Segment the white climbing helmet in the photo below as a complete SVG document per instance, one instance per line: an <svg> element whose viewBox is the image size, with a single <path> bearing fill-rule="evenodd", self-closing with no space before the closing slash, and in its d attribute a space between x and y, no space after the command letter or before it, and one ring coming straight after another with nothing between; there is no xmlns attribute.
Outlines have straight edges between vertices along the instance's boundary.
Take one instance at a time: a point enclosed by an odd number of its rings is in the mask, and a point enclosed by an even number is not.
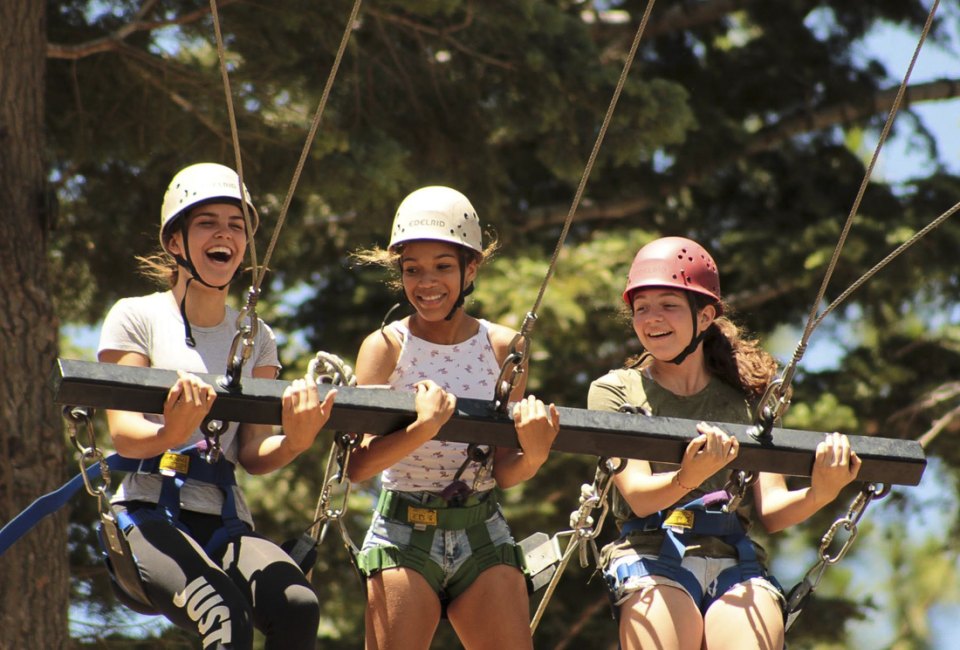
<svg viewBox="0 0 960 650"><path fill-rule="evenodd" d="M255 233L259 224L259 217L246 186L243 187L242 200L238 175L232 168L216 163L197 163L180 170L172 179L165 193L161 210L160 244L165 250L164 234L169 232L168 227L176 220L194 206L221 198L236 201L244 200L248 207L253 230Z"/></svg>
<svg viewBox="0 0 960 650"><path fill-rule="evenodd" d="M483 253L481 229L478 216L470 201L461 192L445 186L428 186L417 190L407 196L401 203L397 210L392 228L389 248L392 252L399 245L405 242L417 240L431 240L447 242L463 246L478 253Z"/></svg>

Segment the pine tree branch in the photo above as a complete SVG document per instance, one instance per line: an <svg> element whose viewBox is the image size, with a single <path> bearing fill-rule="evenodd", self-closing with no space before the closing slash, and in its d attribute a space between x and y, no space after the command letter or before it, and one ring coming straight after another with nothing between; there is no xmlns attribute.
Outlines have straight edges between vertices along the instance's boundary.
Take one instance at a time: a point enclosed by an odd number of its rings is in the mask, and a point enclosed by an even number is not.
<svg viewBox="0 0 960 650"><path fill-rule="evenodd" d="M877 92L862 101L855 100L798 112L749 136L742 147L724 156L705 161L671 178L664 178L657 193L624 200L582 206L576 216L577 224L633 218L656 205L665 198L738 160L769 150L796 136L836 126L859 122L888 110L898 90L894 87ZM903 107L925 102L946 100L960 97L960 78L936 80L909 86L903 99ZM517 222L521 231L532 231L562 224L569 207L557 205L532 212Z"/></svg>
<svg viewBox="0 0 960 650"><path fill-rule="evenodd" d="M107 36L82 43L71 45L52 43L47 43L47 59L54 59L78 60L98 53L120 51L126 39L134 33L153 30L171 26L189 24L197 21L210 13L209 8L199 9L170 20L150 21L143 19L156 4L156 0L149 0L137 13L134 20L113 32ZM223 7L233 4L239 0L220 0L219 6Z"/></svg>

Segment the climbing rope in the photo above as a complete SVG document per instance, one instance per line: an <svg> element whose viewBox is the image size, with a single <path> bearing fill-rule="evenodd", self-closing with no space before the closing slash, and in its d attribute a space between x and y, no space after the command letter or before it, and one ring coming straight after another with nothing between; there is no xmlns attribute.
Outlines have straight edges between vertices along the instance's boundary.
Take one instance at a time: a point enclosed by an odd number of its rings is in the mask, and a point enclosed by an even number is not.
<svg viewBox="0 0 960 650"><path fill-rule="evenodd" d="M497 410L505 413L512 390L523 373L525 364L529 356L529 339L537 319L537 312L541 304L548 284L555 270L560 252L563 246L604 138L634 59L656 0L649 0L635 35L604 118L563 225L562 230L532 308L526 315L520 329L511 342L508 354L502 365L496 386L494 403Z"/></svg>
<svg viewBox="0 0 960 650"><path fill-rule="evenodd" d="M827 315L854 291L893 259L948 217L959 208L959 204L940 217L935 222L912 237L862 277L818 315L818 309L823 300L825 293L870 180L881 150L890 132L894 120L900 108L913 70L923 45L931 29L940 0L934 0L906 71L899 87L891 108L829 263L824 277L813 304L800 341L791 360L785 368L779 381L769 389L757 408L756 422L762 428L754 432L755 437L762 438L769 437L771 423L782 416L789 405L790 388L800 360L805 352L811 335Z"/></svg>
<svg viewBox="0 0 960 650"><path fill-rule="evenodd" d="M244 362L251 356L257 332L258 322L256 307L262 282L269 267L269 262L284 224L289 207L308 155L315 138L324 110L352 31L355 26L362 0L355 0L336 54L334 63L329 73L291 182L262 264L258 266L255 242L247 204L241 200L241 206L247 230L251 235L248 239L253 275L253 281L248 293L247 300L237 319L237 333L232 344L226 372L220 383L223 387L234 390L240 387L240 376ZM210 4L222 80L227 107L241 196L244 188L242 159L233 101L217 5L217 0L210 0Z"/></svg>

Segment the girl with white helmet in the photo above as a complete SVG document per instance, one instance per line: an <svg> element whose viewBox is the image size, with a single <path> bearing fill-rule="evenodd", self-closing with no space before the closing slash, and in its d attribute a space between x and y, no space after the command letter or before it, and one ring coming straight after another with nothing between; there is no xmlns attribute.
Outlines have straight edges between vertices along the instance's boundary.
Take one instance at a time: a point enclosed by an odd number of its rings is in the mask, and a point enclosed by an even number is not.
<svg viewBox="0 0 960 650"><path fill-rule="evenodd" d="M328 418L333 400L333 390L320 402L315 384L297 379L282 396L283 434L263 425L228 423L218 432L200 429L216 398L216 390L193 373L219 373L225 370L237 325L238 312L226 304L226 291L243 261L248 235L241 202L245 203L255 230L258 214L234 170L218 164L200 163L181 170L172 180L163 201L160 232L161 254L141 259L145 273L166 283L166 291L118 301L105 318L97 354L100 362L178 370L179 377L168 392L161 416L123 411L106 412L113 444L120 456L136 460L134 471L126 475L112 502L115 516L134 557L141 588L130 593L119 587L118 596L139 611L162 614L179 627L195 632L205 648L252 648L254 627L266 634L266 648L315 648L320 606L313 589L293 560L278 546L253 532L253 521L233 472L237 463L252 474L266 473L284 466L309 447ZM275 379L280 368L274 334L260 321L250 361L243 369L243 376Z"/></svg>
<svg viewBox="0 0 960 650"><path fill-rule="evenodd" d="M627 650L650 647L671 650L782 648L784 639L783 594L775 579L767 573L765 551L748 536L754 514L770 533L803 521L836 497L841 489L856 478L861 463L844 435L833 433L817 447L810 488L789 490L782 475L761 473L733 513L724 508L731 498L724 469L738 454L738 440L719 427L701 421L678 466L630 459L623 471L615 476L614 513L622 536L602 550L603 572L619 615L621 646ZM667 236L642 247L634 259L622 297L631 314L634 330L644 351L640 357L592 382L588 397L588 408L615 412L627 405L656 416L752 424L752 409L777 371L776 361L723 315L718 268L709 253L693 240Z"/></svg>
<svg viewBox="0 0 960 650"><path fill-rule="evenodd" d="M380 263L398 271L405 296L416 312L372 333L362 343L355 371L360 385L385 385L415 392L416 422L387 436L366 436L351 458L350 478L358 482L381 474L382 492L358 559L367 581L366 648L412 650L428 648L444 612L467 649L531 648L529 602L518 549L498 505L493 489L510 487L531 477L545 461L559 429L559 412L532 396L523 398L524 385L514 386L512 413L521 449L484 449L433 439L454 413L457 397L493 400L499 371L516 333L508 328L472 317L463 310L464 297L469 294L480 267L493 248L483 249L478 214L464 195L448 187L432 186L413 191L398 207L387 251L377 248L356 254L361 261Z"/></svg>

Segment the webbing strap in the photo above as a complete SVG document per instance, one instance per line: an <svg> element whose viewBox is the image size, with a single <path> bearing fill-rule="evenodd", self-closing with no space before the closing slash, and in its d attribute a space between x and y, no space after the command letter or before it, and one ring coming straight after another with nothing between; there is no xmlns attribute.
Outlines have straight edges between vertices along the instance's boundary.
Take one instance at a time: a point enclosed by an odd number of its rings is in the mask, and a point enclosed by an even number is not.
<svg viewBox="0 0 960 650"><path fill-rule="evenodd" d="M411 524L418 528L437 528L447 530L455 530L466 529L486 521L498 510L498 503L492 493L474 505L464 506L441 506L433 502L421 504L404 497L402 492L382 490L375 510L386 518Z"/></svg>
<svg viewBox="0 0 960 650"><path fill-rule="evenodd" d="M38 498L3 527L0 531L0 555L38 524L42 520L60 509L83 487L84 483L82 474L77 474L59 488ZM121 461L129 461L116 454L111 454L105 460L109 468L124 472L119 466ZM101 474L101 467L99 463L94 463L84 471L90 480L98 480Z"/></svg>
<svg viewBox="0 0 960 650"><path fill-rule="evenodd" d="M31 530L42 520L62 508L84 485L83 474L77 474L59 488L38 498L3 527L0 531L0 555ZM231 487L236 484L232 463L221 461L214 465L201 461L198 456L192 456L190 468L185 477L218 485L222 488L225 495L225 507L228 501L233 504L233 516L236 517L236 508ZM106 457L105 461L109 469L122 472L156 473L160 465L160 456L143 460L126 458L115 453ZM84 471L89 480L97 480L101 475L101 467L99 463L94 463ZM189 450L180 450L179 454Z"/></svg>

